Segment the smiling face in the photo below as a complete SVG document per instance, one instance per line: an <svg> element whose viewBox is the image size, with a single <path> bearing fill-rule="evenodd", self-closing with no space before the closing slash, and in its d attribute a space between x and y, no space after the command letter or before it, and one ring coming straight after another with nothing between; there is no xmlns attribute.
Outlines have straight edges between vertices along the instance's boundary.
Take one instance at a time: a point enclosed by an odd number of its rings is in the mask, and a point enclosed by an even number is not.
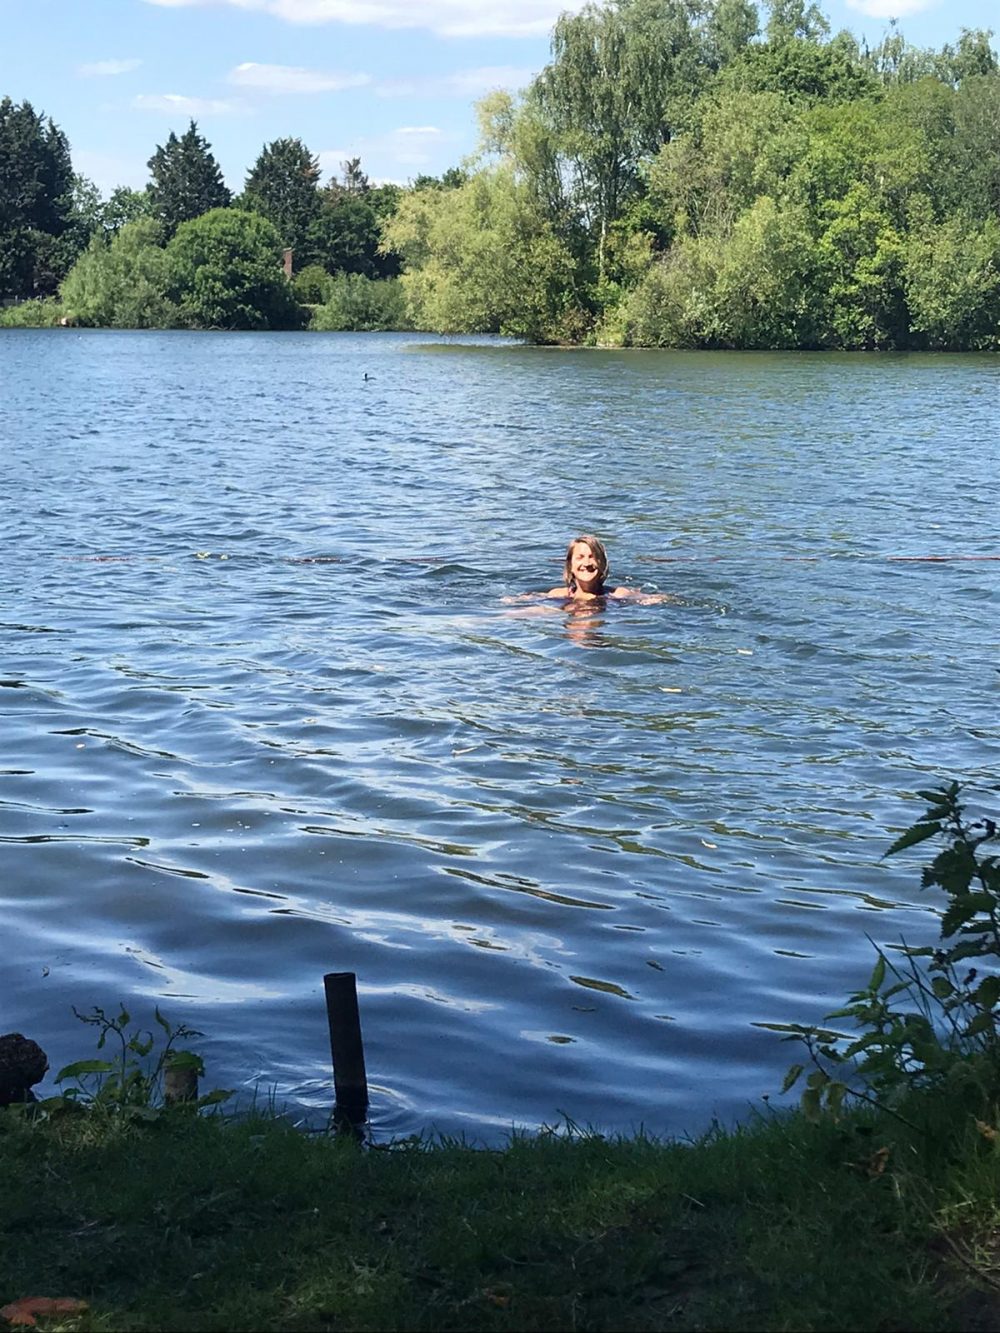
<svg viewBox="0 0 1000 1333"><path fill-rule="evenodd" d="M595 594L601 590L608 571L608 559L604 547L596 538L583 537L575 540L570 544L567 554L565 569L567 587L576 589L586 594Z"/></svg>

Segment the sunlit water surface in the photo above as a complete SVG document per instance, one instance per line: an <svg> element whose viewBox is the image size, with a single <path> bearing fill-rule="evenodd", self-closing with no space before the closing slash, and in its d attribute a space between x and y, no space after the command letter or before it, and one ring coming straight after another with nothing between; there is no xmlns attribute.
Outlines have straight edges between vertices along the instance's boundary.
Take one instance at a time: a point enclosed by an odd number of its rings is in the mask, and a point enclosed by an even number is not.
<svg viewBox="0 0 1000 1333"><path fill-rule="evenodd" d="M0 335L4 589L0 607L0 898L4 992L0 1026L34 1035L56 1066L93 1050L69 1009L124 1002L148 1022L153 1007L204 1030L210 1084L274 1095L308 1123L321 1123L331 1098L322 973L354 969L359 979L376 1136L435 1128L485 1140L565 1116L608 1129L692 1132L760 1105L794 1055L763 1023L817 1020L868 974L874 940L931 938L937 901L919 889L919 853L882 863L885 846L921 809L912 792L943 777L996 786L1000 564L994 560L898 561L893 556L998 556L996 362L974 357L675 354L548 350L412 336L120 334L10 331ZM668 605L615 607L585 615L502 602L505 594L559 583L562 548L581 529L607 538L617 580L670 593Z"/></svg>

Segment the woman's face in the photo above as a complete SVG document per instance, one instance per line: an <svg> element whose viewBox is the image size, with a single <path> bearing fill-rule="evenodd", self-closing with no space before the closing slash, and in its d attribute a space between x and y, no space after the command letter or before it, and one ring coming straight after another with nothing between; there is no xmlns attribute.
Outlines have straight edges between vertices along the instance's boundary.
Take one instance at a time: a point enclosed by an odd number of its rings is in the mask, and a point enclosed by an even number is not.
<svg viewBox="0 0 1000 1333"><path fill-rule="evenodd" d="M570 567L572 575L579 588L586 592L591 591L601 583L601 569L600 562L586 542L575 542L572 548L570 559Z"/></svg>

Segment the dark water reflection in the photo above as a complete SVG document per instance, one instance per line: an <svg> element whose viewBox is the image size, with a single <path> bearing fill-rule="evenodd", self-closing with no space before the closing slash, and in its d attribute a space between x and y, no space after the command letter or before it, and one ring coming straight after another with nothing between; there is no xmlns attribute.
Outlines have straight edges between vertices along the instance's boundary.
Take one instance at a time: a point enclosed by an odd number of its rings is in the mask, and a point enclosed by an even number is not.
<svg viewBox="0 0 1000 1333"><path fill-rule="evenodd" d="M346 968L359 972L377 1131L400 1134L432 1124L482 1135L567 1114L608 1127L695 1130L774 1091L789 1052L757 1023L820 1017L870 966L866 938L922 937L934 924L911 861L880 863L886 844L913 814L912 789L944 776L996 784L1000 564L988 559L902 562L892 556L1000 555L995 498L997 379L990 359L583 353L395 337L133 335L11 331L0 335L3 450L0 490L7 581L0 605L0 897L4 921L5 1027L30 1031L61 1064L90 1040L68 1026L68 1004L147 1003L203 1028L215 1083L270 1087L315 1115L330 1100L321 974ZM609 538L616 578L672 595L664 606L613 605L586 613L502 604L503 594L557 582L565 538L584 528Z"/></svg>

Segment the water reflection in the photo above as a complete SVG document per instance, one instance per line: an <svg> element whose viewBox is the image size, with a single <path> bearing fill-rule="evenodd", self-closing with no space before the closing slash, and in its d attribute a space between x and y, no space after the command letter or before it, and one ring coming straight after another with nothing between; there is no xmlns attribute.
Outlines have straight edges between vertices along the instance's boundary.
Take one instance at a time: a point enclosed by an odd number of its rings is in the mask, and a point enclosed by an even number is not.
<svg viewBox="0 0 1000 1333"><path fill-rule="evenodd" d="M567 601L562 608L565 616L564 631L569 642L581 647L601 647L607 642L605 632L607 609L607 602L605 598L598 598L591 602Z"/></svg>
<svg viewBox="0 0 1000 1333"><path fill-rule="evenodd" d="M561 621L564 636L569 642L582 647L597 647L606 646L612 641L607 638L608 614L621 613L621 606L609 608L608 599L603 596L585 601L572 598L563 600L532 604L505 610L503 614L508 617L523 620L539 620L553 625Z"/></svg>

